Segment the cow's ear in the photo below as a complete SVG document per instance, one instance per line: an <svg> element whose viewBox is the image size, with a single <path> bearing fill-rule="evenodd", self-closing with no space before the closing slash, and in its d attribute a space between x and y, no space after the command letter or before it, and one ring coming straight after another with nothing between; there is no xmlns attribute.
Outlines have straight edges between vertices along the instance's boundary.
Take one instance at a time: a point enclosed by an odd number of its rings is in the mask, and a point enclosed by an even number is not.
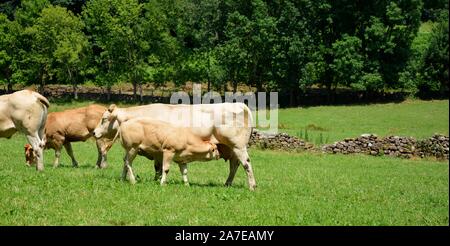
<svg viewBox="0 0 450 246"><path fill-rule="evenodd" d="M110 113L114 111L115 110L117 106L115 104L111 104L108 109L108 110Z"/></svg>
<svg viewBox="0 0 450 246"><path fill-rule="evenodd" d="M113 111L115 110L111 111L109 112L111 112L108 118L109 121L111 122L116 120L117 118L117 111Z"/></svg>

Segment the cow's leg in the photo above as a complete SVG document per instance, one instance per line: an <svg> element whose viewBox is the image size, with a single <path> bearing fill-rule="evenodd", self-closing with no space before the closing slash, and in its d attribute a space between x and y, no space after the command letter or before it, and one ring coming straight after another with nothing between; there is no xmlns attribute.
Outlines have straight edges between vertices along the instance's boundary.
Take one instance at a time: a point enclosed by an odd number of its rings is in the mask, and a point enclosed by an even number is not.
<svg viewBox="0 0 450 246"><path fill-rule="evenodd" d="M165 185L166 183L167 175L169 171L171 162L174 154L170 151L165 151L163 152L162 163L162 175L160 183L161 185Z"/></svg>
<svg viewBox="0 0 450 246"><path fill-rule="evenodd" d="M39 137L37 133L32 135L27 135L27 139L29 143L30 143L32 147L37 160L36 166L36 170L38 171L42 171L44 169L43 156L43 152L44 144L43 142Z"/></svg>
<svg viewBox="0 0 450 246"><path fill-rule="evenodd" d="M256 184L249 156L246 148L245 147L243 148L234 148L233 151L237 158L242 164L245 170L247 175L249 188L250 190L254 190L256 188Z"/></svg>
<svg viewBox="0 0 450 246"><path fill-rule="evenodd" d="M108 150L107 144L106 142L100 139L97 139L96 142L98 153L98 159L96 165L96 167L102 169L107 167L107 148Z"/></svg>
<svg viewBox="0 0 450 246"><path fill-rule="evenodd" d="M72 166L74 167L78 167L78 164L74 156L72 147L70 142L66 142L65 144L64 142L64 146L66 150L72 161Z"/></svg>
<svg viewBox="0 0 450 246"><path fill-rule="evenodd" d="M162 176L162 162L161 158L155 158L154 161L155 176L154 179L156 181L160 180Z"/></svg>
<svg viewBox="0 0 450 246"><path fill-rule="evenodd" d="M122 180L125 180L127 177L131 184L135 184L136 182L132 169L132 163L137 154L137 150L133 148L129 150L128 150L124 158L124 166L122 176Z"/></svg>
<svg viewBox="0 0 450 246"><path fill-rule="evenodd" d="M190 186L189 185L187 174L188 170L187 168L187 164L185 163L181 164L179 164L180 171L182 176L183 181L186 186Z"/></svg>
<svg viewBox="0 0 450 246"><path fill-rule="evenodd" d="M229 161L230 167L229 175L226 181L225 185L227 186L231 186L233 182L236 172L239 166L239 161L235 155L233 155L230 159Z"/></svg>
<svg viewBox="0 0 450 246"><path fill-rule="evenodd" d="M61 150L61 146L57 146L56 148L55 146L55 157L53 165L54 168L57 168L59 166L60 160Z"/></svg>

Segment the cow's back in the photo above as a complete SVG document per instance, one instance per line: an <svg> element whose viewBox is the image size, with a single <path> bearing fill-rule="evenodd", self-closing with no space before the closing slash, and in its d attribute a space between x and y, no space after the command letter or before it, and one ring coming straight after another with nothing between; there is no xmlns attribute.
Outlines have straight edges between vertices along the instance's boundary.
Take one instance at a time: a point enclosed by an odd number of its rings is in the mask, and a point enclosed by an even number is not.
<svg viewBox="0 0 450 246"><path fill-rule="evenodd" d="M100 120L103 113L106 109L105 107L98 105L90 105L90 106L67 110L59 112L55 112L49 113L47 120L46 129L46 135L53 136L57 134L61 134L65 136L68 141L83 141L87 139L91 134Z"/></svg>
<svg viewBox="0 0 450 246"><path fill-rule="evenodd" d="M88 130L91 132L94 130L101 119L101 118L103 114L106 110L106 107L99 105L94 104L89 106L88 106L85 111L85 116L84 121Z"/></svg>
<svg viewBox="0 0 450 246"><path fill-rule="evenodd" d="M28 90L21 90L8 95L1 96L0 99L2 105L0 105L0 112L8 117L14 124L17 130L21 131L27 134L38 131L40 127L44 124L47 116L47 109L49 105L48 100L41 95L35 92Z"/></svg>
<svg viewBox="0 0 450 246"><path fill-rule="evenodd" d="M176 105L164 104L153 104L121 109L126 112L124 119L118 119L122 121L138 117L150 117L154 119L169 123L178 127L187 127L191 129L192 133L204 139L210 139L214 143L222 143L231 147L237 146L242 147L246 146L250 138L252 126L252 117L251 112L245 104L241 103L223 103L219 104L208 104L186 105L180 104Z"/></svg>

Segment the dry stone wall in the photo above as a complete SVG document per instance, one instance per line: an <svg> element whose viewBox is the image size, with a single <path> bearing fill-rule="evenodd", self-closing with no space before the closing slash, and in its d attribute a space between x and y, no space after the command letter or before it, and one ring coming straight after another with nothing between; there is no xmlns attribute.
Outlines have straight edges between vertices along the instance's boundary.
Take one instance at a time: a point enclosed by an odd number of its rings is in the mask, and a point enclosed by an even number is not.
<svg viewBox="0 0 450 246"><path fill-rule="evenodd" d="M342 141L336 142L333 144L323 146L322 150L327 153L340 153L344 154L361 153L372 155L383 155L406 158L410 158L414 156L422 157L435 157L439 159L449 159L449 136L435 135L430 138L421 140L417 140L411 137L389 136L384 138L380 138L373 134L364 134L356 138L347 138Z"/></svg>
<svg viewBox="0 0 450 246"><path fill-rule="evenodd" d="M298 138L284 133L270 134L261 132L255 129L254 129L251 136L249 143L250 146L256 146L263 149L274 149L292 151L297 151L313 149L314 145Z"/></svg>
<svg viewBox="0 0 450 246"><path fill-rule="evenodd" d="M434 157L438 159L449 160L449 137L437 134L427 139L418 140L412 137L392 136L381 138L374 134L364 134L355 138L347 138L342 141L335 142L334 144L328 144L320 147L316 147L312 144L294 136L291 136L285 133L270 134L261 132L257 130L253 130L248 146L255 146L262 149L270 149L292 151L302 151L306 150L321 151L325 153L355 154L359 153L377 156L389 156L405 158L420 157Z"/></svg>

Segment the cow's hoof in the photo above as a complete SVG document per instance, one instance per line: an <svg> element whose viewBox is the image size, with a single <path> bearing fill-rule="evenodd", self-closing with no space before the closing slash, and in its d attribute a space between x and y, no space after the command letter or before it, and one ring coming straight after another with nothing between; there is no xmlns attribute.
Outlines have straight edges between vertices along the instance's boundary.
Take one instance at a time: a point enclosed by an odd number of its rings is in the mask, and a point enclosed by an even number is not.
<svg viewBox="0 0 450 246"><path fill-rule="evenodd" d="M96 168L100 169L104 169L107 168L108 165L106 163L102 163L100 164L96 164Z"/></svg>

